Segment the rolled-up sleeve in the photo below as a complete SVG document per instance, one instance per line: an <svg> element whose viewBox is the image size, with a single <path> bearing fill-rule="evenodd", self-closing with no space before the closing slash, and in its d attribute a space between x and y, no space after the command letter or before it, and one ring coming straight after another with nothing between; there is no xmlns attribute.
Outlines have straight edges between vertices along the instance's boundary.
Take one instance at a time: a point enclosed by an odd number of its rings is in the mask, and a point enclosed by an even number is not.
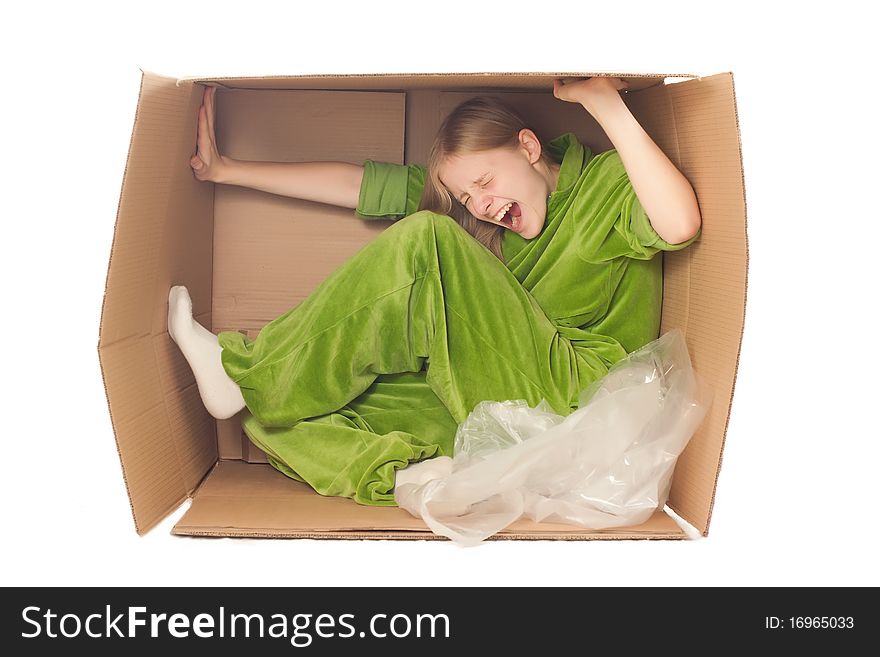
<svg viewBox="0 0 880 657"><path fill-rule="evenodd" d="M690 245L700 237L702 230L702 226L692 238L677 244L671 244L662 239L655 231L648 217L637 196L633 195L632 206L629 215L629 229L636 239L637 243L642 246L665 251L674 251L683 249Z"/></svg>
<svg viewBox="0 0 880 657"><path fill-rule="evenodd" d="M593 157L574 184L569 210L578 218L574 223L579 256L585 261L594 263L605 262L621 257L645 260L651 259L660 251L677 251L687 247L700 237L701 230L688 240L678 244L671 244L662 239L654 229L646 212L636 194L618 152L613 149Z"/></svg>
<svg viewBox="0 0 880 657"><path fill-rule="evenodd" d="M424 185L426 169L418 165L401 165L365 160L364 165L364 173L359 194L358 205L354 212L360 217L366 219L399 219L417 211Z"/></svg>

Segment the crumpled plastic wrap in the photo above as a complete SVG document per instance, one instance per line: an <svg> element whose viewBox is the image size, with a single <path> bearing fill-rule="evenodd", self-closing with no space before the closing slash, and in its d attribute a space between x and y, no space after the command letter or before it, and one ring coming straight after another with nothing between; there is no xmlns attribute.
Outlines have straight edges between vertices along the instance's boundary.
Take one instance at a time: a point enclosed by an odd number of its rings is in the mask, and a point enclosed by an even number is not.
<svg viewBox="0 0 880 657"><path fill-rule="evenodd" d="M692 368L682 332L676 328L612 366L607 375L580 393L578 409L567 416L557 415L543 399L535 409L522 400L480 402L459 427L455 439L454 458L438 457L414 464L399 472L394 494L397 504L419 518L434 532L465 546L475 545L524 516L536 521L558 522L596 529L637 525L648 519L667 499L676 460L704 418L712 398L708 388L699 383Z"/></svg>

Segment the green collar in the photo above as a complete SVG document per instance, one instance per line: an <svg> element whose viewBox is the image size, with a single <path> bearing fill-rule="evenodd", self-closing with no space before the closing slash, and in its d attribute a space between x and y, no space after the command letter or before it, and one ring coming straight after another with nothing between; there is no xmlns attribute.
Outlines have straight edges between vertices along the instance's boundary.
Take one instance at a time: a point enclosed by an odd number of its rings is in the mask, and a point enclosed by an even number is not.
<svg viewBox="0 0 880 657"><path fill-rule="evenodd" d="M588 157L587 149L580 143L574 133L568 132L554 139L547 144L550 154L560 165L560 169L556 187L554 193L568 190L579 178Z"/></svg>

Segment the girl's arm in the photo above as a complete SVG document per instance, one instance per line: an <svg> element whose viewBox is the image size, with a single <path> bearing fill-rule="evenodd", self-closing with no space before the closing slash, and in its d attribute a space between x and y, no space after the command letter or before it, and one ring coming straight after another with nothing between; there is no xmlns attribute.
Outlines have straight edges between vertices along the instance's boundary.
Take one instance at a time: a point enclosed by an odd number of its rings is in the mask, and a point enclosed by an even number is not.
<svg viewBox="0 0 880 657"><path fill-rule="evenodd" d="M199 110L197 152L189 161L197 180L243 186L281 195L356 209L358 204L360 188L364 171L363 166L341 162L314 162L298 163L256 162L231 159L220 155L216 145L214 125L214 101L215 87L206 87L203 97L203 103Z"/></svg>
<svg viewBox="0 0 880 657"><path fill-rule="evenodd" d="M360 189L364 171L363 166L341 162L320 162L286 163L234 160L222 157L223 164L212 179L214 182L248 187L280 195L335 205L348 208L357 208Z"/></svg>
<svg viewBox="0 0 880 657"><path fill-rule="evenodd" d="M647 134L632 114L617 91L627 83L616 78L596 78L565 84L554 81L554 95L559 99L581 103L603 128L618 152L638 198L657 234L669 244L679 244L693 237L701 227L701 216L697 199L691 184Z"/></svg>

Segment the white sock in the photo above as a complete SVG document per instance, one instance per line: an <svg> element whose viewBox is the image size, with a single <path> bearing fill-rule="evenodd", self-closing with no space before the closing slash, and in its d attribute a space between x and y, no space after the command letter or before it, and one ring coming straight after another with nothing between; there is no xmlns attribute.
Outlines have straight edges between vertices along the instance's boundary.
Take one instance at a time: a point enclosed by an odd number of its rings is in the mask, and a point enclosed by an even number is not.
<svg viewBox="0 0 880 657"><path fill-rule="evenodd" d="M217 419L227 419L246 407L239 387L225 372L220 357L222 350L215 335L195 321L192 316L192 302L186 286L173 286L169 292L167 321L169 334L178 346L192 369L203 403L210 414Z"/></svg>

